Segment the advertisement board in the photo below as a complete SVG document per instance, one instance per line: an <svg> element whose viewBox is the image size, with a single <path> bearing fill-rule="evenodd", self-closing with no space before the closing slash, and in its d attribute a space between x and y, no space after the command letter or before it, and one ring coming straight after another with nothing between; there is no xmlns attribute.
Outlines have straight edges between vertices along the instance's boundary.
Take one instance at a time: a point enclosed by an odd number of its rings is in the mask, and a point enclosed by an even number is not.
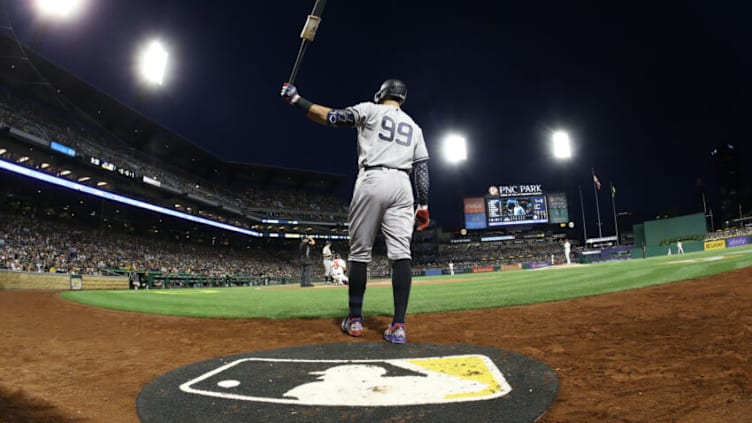
<svg viewBox="0 0 752 423"><path fill-rule="evenodd" d="M470 229L485 229L487 226L487 220L485 210L484 199L481 197L476 197L474 198L465 198L464 201L465 228Z"/></svg>
<svg viewBox="0 0 752 423"><path fill-rule="evenodd" d="M704 246L704 250L708 251L712 250L716 250L725 249L726 247L726 240L721 239L717 240L705 241Z"/></svg>

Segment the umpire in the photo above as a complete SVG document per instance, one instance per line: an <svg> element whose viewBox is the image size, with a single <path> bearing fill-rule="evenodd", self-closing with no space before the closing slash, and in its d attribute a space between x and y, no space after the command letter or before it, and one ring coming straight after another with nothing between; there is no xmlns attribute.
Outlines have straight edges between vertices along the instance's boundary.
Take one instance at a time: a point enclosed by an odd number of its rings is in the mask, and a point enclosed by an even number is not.
<svg viewBox="0 0 752 423"><path fill-rule="evenodd" d="M315 245L315 240L308 235L303 237L303 238L299 246L301 258L301 278L300 287L312 287L313 285L312 281L313 263L311 255L311 247Z"/></svg>

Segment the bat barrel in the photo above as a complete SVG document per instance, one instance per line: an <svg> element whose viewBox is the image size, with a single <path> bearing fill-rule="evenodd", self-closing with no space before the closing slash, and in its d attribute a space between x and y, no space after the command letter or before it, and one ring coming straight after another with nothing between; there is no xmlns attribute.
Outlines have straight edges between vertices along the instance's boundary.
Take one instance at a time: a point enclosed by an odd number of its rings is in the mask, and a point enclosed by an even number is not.
<svg viewBox="0 0 752 423"><path fill-rule="evenodd" d="M312 12L308 17L301 33L300 36L302 38L300 47L288 82L293 84L299 71L308 43L313 41L321 19L321 16L326 5L326 0L316 0Z"/></svg>

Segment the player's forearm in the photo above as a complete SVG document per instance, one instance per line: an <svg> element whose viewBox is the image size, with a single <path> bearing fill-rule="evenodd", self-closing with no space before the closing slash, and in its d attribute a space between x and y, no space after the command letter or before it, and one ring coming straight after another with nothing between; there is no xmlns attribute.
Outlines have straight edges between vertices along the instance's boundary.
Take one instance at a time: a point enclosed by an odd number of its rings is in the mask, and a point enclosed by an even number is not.
<svg viewBox="0 0 752 423"><path fill-rule="evenodd" d="M419 206L428 206L428 195L430 183L429 182L428 161L425 160L414 164L413 171L414 169L414 183Z"/></svg>
<svg viewBox="0 0 752 423"><path fill-rule="evenodd" d="M309 119L317 123L325 126L328 125L327 116L332 109L323 105L315 104L302 97L298 97L292 104L298 109L302 111Z"/></svg>
<svg viewBox="0 0 752 423"><path fill-rule="evenodd" d="M323 125L327 125L327 115L331 109L331 108L316 104L298 95L292 99L291 103L295 108L301 111L310 119L315 122Z"/></svg>
<svg viewBox="0 0 752 423"><path fill-rule="evenodd" d="M309 119L317 123L325 126L329 124L327 119L328 113L333 110L328 107L322 105L316 104L312 104L308 111L306 115Z"/></svg>
<svg viewBox="0 0 752 423"><path fill-rule="evenodd" d="M332 109L321 105L315 104L309 100L301 96L295 86L285 82L282 87L280 94L283 99L297 109L304 113L307 117L315 122L323 125L327 125L327 115Z"/></svg>

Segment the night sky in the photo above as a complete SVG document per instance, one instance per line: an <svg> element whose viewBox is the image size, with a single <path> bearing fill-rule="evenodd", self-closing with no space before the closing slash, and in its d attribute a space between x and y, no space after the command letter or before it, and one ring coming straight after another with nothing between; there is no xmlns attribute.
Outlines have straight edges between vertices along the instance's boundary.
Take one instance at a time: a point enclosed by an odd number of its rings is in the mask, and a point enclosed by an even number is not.
<svg viewBox="0 0 752 423"><path fill-rule="evenodd" d="M740 152L744 170L752 161L752 150L748 141L752 66L752 2L631 2L618 6L610 2L368 1L329 0L315 42L309 47L296 83L302 95L317 103L339 108L371 99L383 79L400 78L408 84L408 99L403 108L422 126L431 156L431 216L447 229L461 228L462 196L481 196L489 185L542 184L546 191L568 191L571 217L579 222L581 216L577 186L582 185L588 231L595 231L595 202L591 174L592 167L605 187L599 192L601 212L607 228L612 220L608 181L617 187L617 210L632 211L649 219L670 210L684 214L703 210L697 195L698 177L706 184L711 208L718 204L710 152L717 143L732 143ZM356 170L355 131L317 126L279 98L279 86L288 78L300 42L298 35L314 1L105 1L89 0L82 13L70 21L42 25L29 1L9 2L11 23L20 39L29 44L37 33L42 56L126 104L134 106L141 90L134 74L135 52L149 37L158 36L169 46L171 70L161 91L149 93L144 114L223 159L348 175L344 195L349 194ZM465 134L469 144L468 160L459 167L444 163L439 142L449 131ZM566 165L554 161L548 149L553 129L566 129L575 144L574 159ZM744 172L749 187L752 172Z"/></svg>

